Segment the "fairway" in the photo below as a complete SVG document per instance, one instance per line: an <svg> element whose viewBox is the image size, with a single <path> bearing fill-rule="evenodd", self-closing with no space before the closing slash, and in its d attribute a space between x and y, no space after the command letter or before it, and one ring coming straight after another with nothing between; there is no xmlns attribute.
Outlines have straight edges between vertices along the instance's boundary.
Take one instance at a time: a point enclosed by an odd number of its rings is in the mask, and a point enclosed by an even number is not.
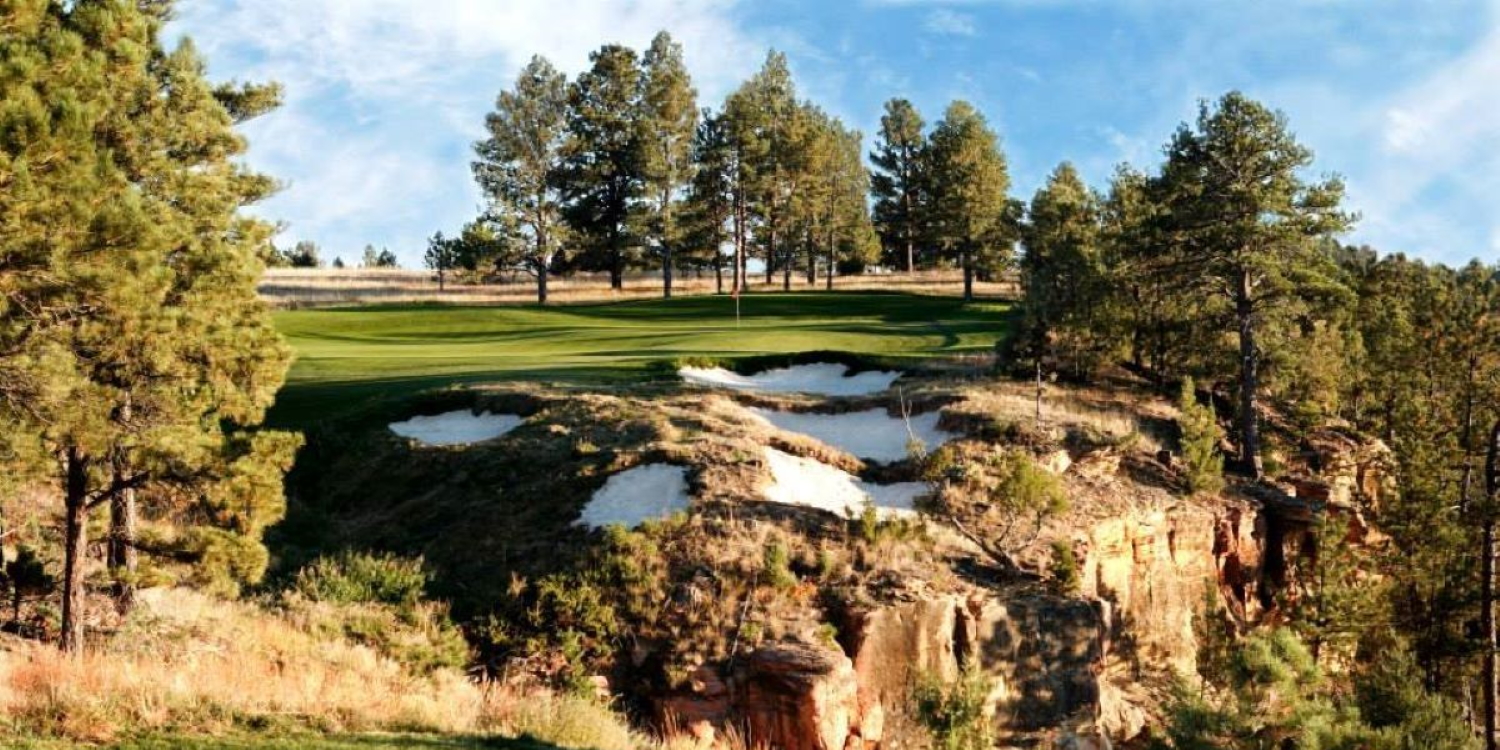
<svg viewBox="0 0 1500 750"><path fill-rule="evenodd" d="M653 363L691 356L731 357L824 350L897 357L918 357L988 350L1010 325L1013 307L1003 302L964 303L956 298L898 294L836 293L752 294L741 299L741 319L736 325L734 300L719 296L546 308L509 307L388 306L277 312L276 323L298 356L270 419L276 426L297 427L348 412L369 401L459 382L526 380L567 383L603 383L643 379Z"/></svg>

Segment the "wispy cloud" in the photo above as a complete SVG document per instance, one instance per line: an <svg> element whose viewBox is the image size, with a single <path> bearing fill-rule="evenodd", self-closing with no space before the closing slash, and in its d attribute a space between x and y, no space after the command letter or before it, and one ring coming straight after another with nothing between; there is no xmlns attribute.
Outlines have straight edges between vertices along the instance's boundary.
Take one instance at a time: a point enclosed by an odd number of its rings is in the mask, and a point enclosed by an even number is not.
<svg viewBox="0 0 1500 750"><path fill-rule="evenodd" d="M924 22L924 28L927 32L941 35L960 36L975 36L977 31L973 17L944 8L940 8L929 13Z"/></svg>

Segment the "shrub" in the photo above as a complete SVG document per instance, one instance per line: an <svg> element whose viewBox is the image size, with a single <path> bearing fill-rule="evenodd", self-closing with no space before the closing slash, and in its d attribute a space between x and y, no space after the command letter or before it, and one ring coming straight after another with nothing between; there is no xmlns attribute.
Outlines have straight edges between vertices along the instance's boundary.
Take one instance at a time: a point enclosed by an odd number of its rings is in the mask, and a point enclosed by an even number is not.
<svg viewBox="0 0 1500 750"><path fill-rule="evenodd" d="M950 685L929 674L919 679L912 695L916 716L932 735L937 746L949 750L986 750L993 746L992 731L985 707L992 685L989 677L971 666L965 670L958 681Z"/></svg>
<svg viewBox="0 0 1500 750"><path fill-rule="evenodd" d="M1189 378L1183 382L1179 398L1181 441L1185 483L1190 494L1214 493L1223 488L1222 461L1217 447L1222 434L1212 408L1198 403L1195 394L1195 383Z"/></svg>
<svg viewBox="0 0 1500 750"><path fill-rule="evenodd" d="M1081 583L1077 560L1072 545L1063 540L1053 541L1052 550L1051 578L1053 582L1061 592L1069 594L1077 593Z"/></svg>
<svg viewBox="0 0 1500 750"><path fill-rule="evenodd" d="M797 583L797 578L790 568L789 554L785 545L779 542L773 542L765 548L763 567L763 574L767 582L775 588L780 589L790 588Z"/></svg>
<svg viewBox="0 0 1500 750"><path fill-rule="evenodd" d="M321 557L298 572L292 586L293 590L311 600L345 604L378 603L408 608L421 600L428 578L420 558L408 559L382 553L345 552L333 557Z"/></svg>

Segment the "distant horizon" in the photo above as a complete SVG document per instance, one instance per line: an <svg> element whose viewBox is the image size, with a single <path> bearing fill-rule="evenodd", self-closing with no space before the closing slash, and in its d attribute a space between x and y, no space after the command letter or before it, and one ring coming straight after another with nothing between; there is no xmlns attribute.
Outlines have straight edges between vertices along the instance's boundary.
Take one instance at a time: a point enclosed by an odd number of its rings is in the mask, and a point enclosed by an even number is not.
<svg viewBox="0 0 1500 750"><path fill-rule="evenodd" d="M1492 210L1500 176L1500 102L1489 89L1500 76L1500 0L1438 0L1417 13L1395 1L1283 0L1247 8L1133 0L1111 3L1082 0L867 0L846 4L699 2L687 0L590 1L563 12L557 3L472 0L383 0L355 5L337 0L208 0L181 4L167 38L190 35L208 57L214 79L277 80L286 87L285 107L247 126L251 163L287 185L256 211L288 225L277 242L314 241L327 259L356 265L365 244L392 249L405 267L420 267L426 238L439 230L451 235L476 214L482 201L469 173L470 149L495 98L533 53L546 56L572 77L601 43L619 42L640 49L662 28L683 43L702 107L716 107L774 48L786 52L802 95L863 132L868 152L884 101L897 95L913 100L930 126L951 98L973 101L999 132L1010 164L1013 197L1028 199L1058 162L1071 161L1100 190L1118 162L1152 170L1176 125L1194 118L1198 102L1236 88L1286 113L1299 139L1317 153L1313 173L1341 173L1349 183L1348 207L1362 216L1344 241L1454 265L1500 256L1500 216Z"/></svg>

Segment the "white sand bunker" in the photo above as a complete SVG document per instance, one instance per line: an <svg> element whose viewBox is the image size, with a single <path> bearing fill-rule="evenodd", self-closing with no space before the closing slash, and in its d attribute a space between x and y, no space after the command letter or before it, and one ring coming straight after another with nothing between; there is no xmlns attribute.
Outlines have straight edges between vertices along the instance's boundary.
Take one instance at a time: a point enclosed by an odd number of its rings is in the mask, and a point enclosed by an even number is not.
<svg viewBox="0 0 1500 750"><path fill-rule="evenodd" d="M862 514L867 504L872 504L881 518L916 516L915 500L927 491L927 486L919 481L882 485L865 482L846 472L816 461L791 455L772 448L766 448L765 453L774 481L764 492L763 500L784 504L807 506L830 511L844 517Z"/></svg>
<svg viewBox="0 0 1500 750"><path fill-rule="evenodd" d="M446 446L470 444L492 439L505 434L514 429L524 421L521 416L510 414L493 414L487 411L476 414L467 410L459 410L431 416L417 416L402 422L391 423L388 428L397 435L414 439L428 446Z"/></svg>
<svg viewBox="0 0 1500 750"><path fill-rule="evenodd" d="M688 508L689 502L685 467L666 464L650 464L633 468L611 476L584 509L577 523L596 528L617 523L631 529L648 520L663 519Z"/></svg>
<svg viewBox="0 0 1500 750"><path fill-rule="evenodd" d="M909 421L890 416L883 408L840 414L823 414L784 412L754 407L749 411L780 429L805 434L825 444L864 459L886 462L898 461L908 456L908 443L913 437L922 443L925 450L930 451L954 438L955 434L937 428L940 415L937 411L912 416Z"/></svg>
<svg viewBox="0 0 1500 750"><path fill-rule="evenodd" d="M694 384L743 390L784 393L804 393L831 396L851 396L872 394L887 390L902 373L885 371L871 371L850 375L848 366L840 364L823 363L802 365L770 370L747 376L721 368L682 367L678 374L686 381Z"/></svg>

